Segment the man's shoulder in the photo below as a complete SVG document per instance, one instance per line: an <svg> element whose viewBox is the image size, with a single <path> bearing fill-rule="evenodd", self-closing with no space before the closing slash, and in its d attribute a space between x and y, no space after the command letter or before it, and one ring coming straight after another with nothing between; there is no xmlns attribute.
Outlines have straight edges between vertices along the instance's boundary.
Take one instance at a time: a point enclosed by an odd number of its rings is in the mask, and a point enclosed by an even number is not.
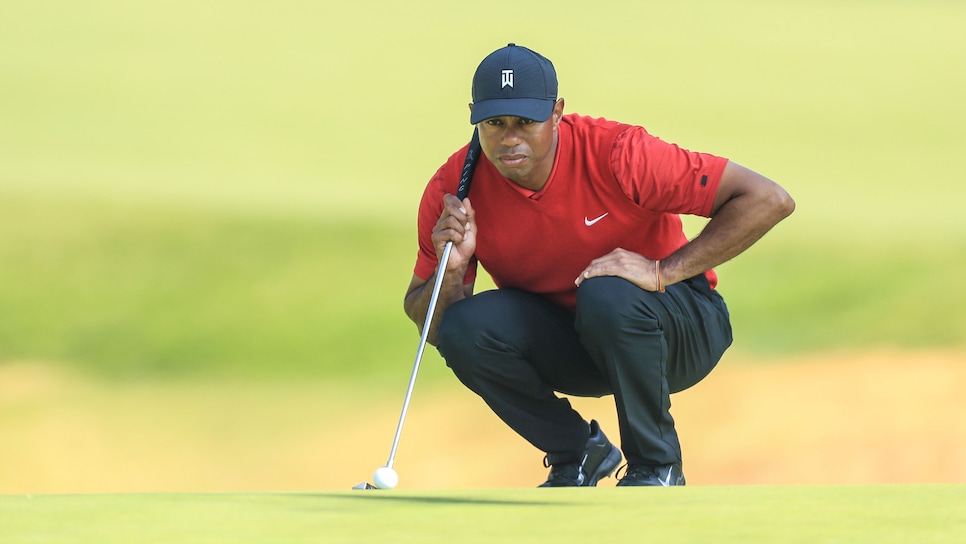
<svg viewBox="0 0 966 544"><path fill-rule="evenodd" d="M564 114L560 122L576 129L597 130L611 130L619 128L626 128L630 126L626 124L601 117L595 117L584 115L577 113Z"/></svg>
<svg viewBox="0 0 966 544"><path fill-rule="evenodd" d="M601 157L607 156L609 150L613 150L616 142L622 140L622 135L628 133L629 129L640 127L623 123L600 117L593 117L572 113L564 116L561 120L562 127L561 134L565 134L564 141L572 142L574 148L592 149L602 153Z"/></svg>
<svg viewBox="0 0 966 544"><path fill-rule="evenodd" d="M593 117L574 113L563 115L561 123L572 135L575 140L588 140L604 142L612 142L615 137L633 126L601 117Z"/></svg>

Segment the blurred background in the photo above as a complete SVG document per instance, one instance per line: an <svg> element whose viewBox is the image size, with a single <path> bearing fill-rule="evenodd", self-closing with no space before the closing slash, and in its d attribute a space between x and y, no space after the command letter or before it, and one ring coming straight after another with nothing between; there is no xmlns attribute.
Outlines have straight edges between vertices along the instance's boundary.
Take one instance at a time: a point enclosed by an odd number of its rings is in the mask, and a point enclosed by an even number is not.
<svg viewBox="0 0 966 544"><path fill-rule="evenodd" d="M0 493L207 491L347 488L369 477L388 454L419 337L401 309L416 253L415 210L426 180L471 134L467 111L472 74L482 57L511 41L537 50L555 62L568 111L633 123L684 147L726 156L781 183L797 200L798 211L747 253L719 268L720 286L734 317L736 344L709 380L674 398L690 484L966 482L966 288L966 188L961 167L966 141L966 5L951 1L831 2L535 2L511 6L469 6L434 0L415 2L138 2L6 2L0 15ZM542 455L520 441L453 379L434 350L428 349L396 461L403 488L529 486L543 481ZM617 436L611 404L605 400L573 402ZM687 221L693 235L703 222Z"/></svg>

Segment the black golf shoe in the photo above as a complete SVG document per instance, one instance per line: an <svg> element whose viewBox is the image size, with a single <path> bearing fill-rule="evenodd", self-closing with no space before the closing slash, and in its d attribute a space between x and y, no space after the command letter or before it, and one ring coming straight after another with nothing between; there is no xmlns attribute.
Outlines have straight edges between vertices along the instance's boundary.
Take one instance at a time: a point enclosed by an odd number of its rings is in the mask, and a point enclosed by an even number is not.
<svg viewBox="0 0 966 544"><path fill-rule="evenodd" d="M628 465L627 471L617 484L617 486L685 486L685 478L680 464L673 464L656 466L638 465Z"/></svg>
<svg viewBox="0 0 966 544"><path fill-rule="evenodd" d="M590 424L590 434L580 461L568 463L553 463L547 481L538 487L560 487L595 486L600 479L612 475L622 458L620 450L609 442L596 421L592 420ZM551 466L552 461L549 455L544 460L546 466Z"/></svg>

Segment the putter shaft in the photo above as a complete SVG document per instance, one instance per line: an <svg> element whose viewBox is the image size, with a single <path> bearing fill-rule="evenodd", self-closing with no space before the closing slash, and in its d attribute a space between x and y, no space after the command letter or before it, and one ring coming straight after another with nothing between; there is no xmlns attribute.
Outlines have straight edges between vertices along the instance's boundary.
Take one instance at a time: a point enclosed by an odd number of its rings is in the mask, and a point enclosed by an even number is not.
<svg viewBox="0 0 966 544"><path fill-rule="evenodd" d="M439 295L446 266L454 243L450 240L445 247L437 271L436 277L418 347L412 371L397 427L388 459L385 466L392 468L396 454L403 426L407 413L421 360L427 341Z"/></svg>

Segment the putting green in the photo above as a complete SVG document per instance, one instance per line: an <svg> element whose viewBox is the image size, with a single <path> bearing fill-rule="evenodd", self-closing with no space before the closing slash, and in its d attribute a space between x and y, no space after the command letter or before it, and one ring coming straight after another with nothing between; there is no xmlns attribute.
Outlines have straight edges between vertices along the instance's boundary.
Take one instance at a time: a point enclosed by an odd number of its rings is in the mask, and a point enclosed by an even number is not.
<svg viewBox="0 0 966 544"><path fill-rule="evenodd" d="M375 491L344 491L321 493L243 494L58 495L0 497L0 541L7 543L35 542L85 544L176 542L204 543L315 542L448 542L556 542L626 541L747 543L752 542L873 542L877 544L917 542L962 542L966 536L966 487L960 485L881 485L877 486L796 486L696 487L665 489L531 489L417 492Z"/></svg>

